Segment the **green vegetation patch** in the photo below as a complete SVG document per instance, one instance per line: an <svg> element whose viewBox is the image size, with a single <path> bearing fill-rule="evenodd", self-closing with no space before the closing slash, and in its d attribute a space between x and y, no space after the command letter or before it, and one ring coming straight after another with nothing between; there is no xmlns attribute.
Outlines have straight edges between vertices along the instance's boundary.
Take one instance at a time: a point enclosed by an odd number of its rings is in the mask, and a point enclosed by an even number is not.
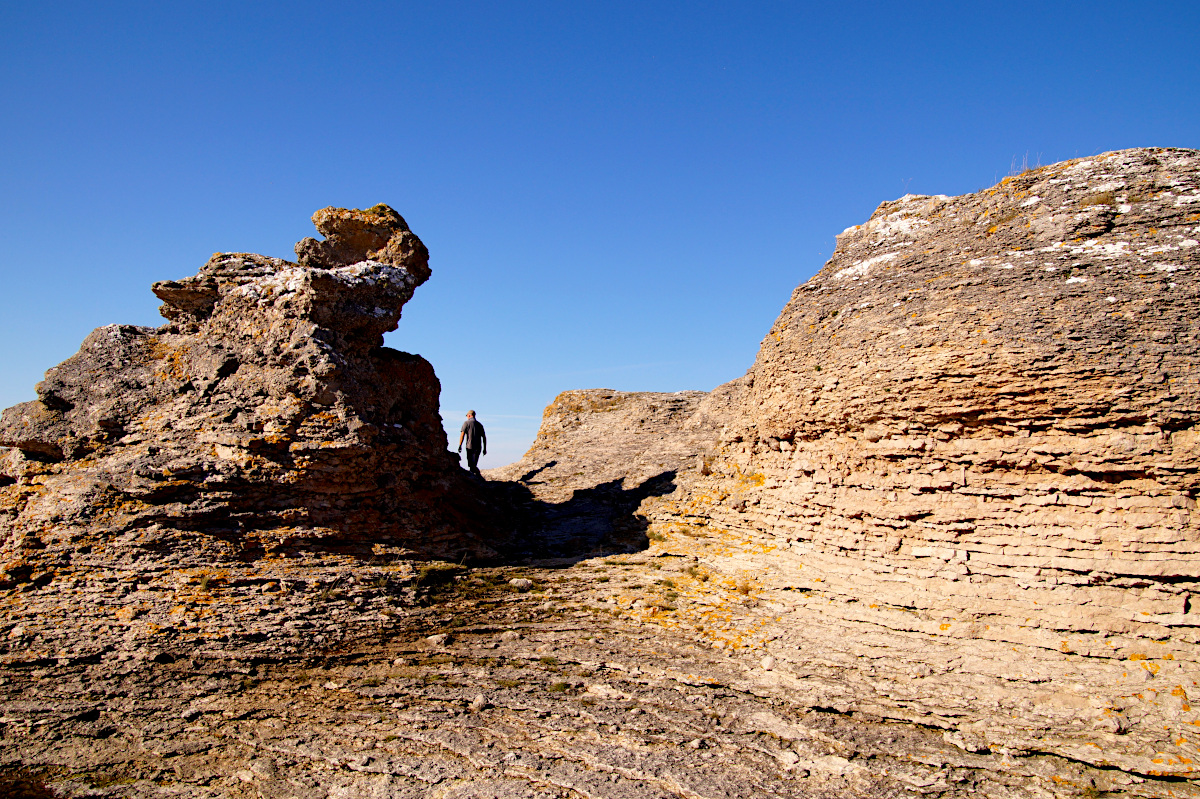
<svg viewBox="0 0 1200 799"><path fill-rule="evenodd" d="M421 565L417 573L416 582L417 586L429 586L442 585L450 582L457 576L461 575L467 571L463 566L443 561L430 561Z"/></svg>

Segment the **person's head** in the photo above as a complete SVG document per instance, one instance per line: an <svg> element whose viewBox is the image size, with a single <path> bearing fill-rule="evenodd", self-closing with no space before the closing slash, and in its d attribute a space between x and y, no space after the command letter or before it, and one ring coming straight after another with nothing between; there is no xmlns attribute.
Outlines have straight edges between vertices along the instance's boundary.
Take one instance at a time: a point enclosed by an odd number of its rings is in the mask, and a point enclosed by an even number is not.
<svg viewBox="0 0 1200 799"><path fill-rule="evenodd" d="M466 414L468 418L475 418L476 414L474 410L469 410Z"/></svg>

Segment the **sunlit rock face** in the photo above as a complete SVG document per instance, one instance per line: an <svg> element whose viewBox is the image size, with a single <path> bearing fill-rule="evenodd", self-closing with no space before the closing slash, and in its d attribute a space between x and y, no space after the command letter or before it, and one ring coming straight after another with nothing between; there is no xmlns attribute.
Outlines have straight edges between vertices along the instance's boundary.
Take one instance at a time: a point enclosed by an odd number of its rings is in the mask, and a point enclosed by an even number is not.
<svg viewBox="0 0 1200 799"><path fill-rule="evenodd" d="M1030 170L970 196L907 197L881 205L867 222L843 232L832 260L794 293L765 340L727 419L707 476L692 472L668 508L653 512L667 549L695 555L772 599L760 627L724 631L727 641L764 646L814 704L933 723L964 733L977 748L1047 751L1144 773L1194 775L1200 687L1200 543L1195 497L1200 486L1200 153L1140 148Z"/></svg>
<svg viewBox="0 0 1200 799"><path fill-rule="evenodd" d="M314 547L454 554L486 552L472 537L478 526L472 491L448 450L438 410L439 384L431 366L421 357L383 347L383 334L396 328L402 307L429 276L428 251L395 210L381 205L364 211L326 207L312 217L325 240L306 239L297 245L299 263L244 253L215 254L195 276L153 285L169 323L157 329L114 324L92 332L76 355L48 372L35 400L4 411L0 432L4 455L0 491L0 545L12 582L31 570L50 570L81 552L113 559L136 550L167 551L199 563L230 557L250 558Z"/></svg>

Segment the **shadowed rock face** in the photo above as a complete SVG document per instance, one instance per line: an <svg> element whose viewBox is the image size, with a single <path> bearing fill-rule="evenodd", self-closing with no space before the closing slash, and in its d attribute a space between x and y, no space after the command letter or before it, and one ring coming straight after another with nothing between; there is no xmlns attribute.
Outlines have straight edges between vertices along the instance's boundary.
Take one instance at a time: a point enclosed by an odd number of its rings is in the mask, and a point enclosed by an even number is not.
<svg viewBox="0 0 1200 799"><path fill-rule="evenodd" d="M472 491L448 450L438 411L439 384L431 366L421 357L382 347L383 333L395 329L403 306L429 274L427 249L392 208L377 206L366 211L325 208L312 218L328 239L297 244L300 263L241 253L217 254L193 277L153 285L169 324L157 329L112 324L92 332L76 355L51 370L37 388L39 399L6 410L0 423L0 445L6 446L0 502L5 559L18 566L42 548L91 541L105 547L121 535L172 550L182 541L177 531L204 531L199 543L186 546L195 557L249 556L314 544L369 549L374 545L447 553L478 549L465 536L474 529Z"/></svg>

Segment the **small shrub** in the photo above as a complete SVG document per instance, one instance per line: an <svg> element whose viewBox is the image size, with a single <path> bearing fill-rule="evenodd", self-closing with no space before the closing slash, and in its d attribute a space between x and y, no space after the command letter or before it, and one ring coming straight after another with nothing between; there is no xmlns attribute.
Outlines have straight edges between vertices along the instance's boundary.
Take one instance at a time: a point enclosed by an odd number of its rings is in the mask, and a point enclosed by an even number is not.
<svg viewBox="0 0 1200 799"><path fill-rule="evenodd" d="M544 656L539 658L539 662L544 665L551 666L557 665L558 661L556 657L550 656Z"/></svg>
<svg viewBox="0 0 1200 799"><path fill-rule="evenodd" d="M445 584L451 581L466 570L457 564L440 561L431 561L422 565L418 571L415 583L419 586L429 586Z"/></svg>
<svg viewBox="0 0 1200 799"><path fill-rule="evenodd" d="M559 693L566 692L570 686L565 682L560 681L552 683L547 690L553 693Z"/></svg>
<svg viewBox="0 0 1200 799"><path fill-rule="evenodd" d="M1080 207L1097 206L1107 205L1110 206L1116 205L1116 194L1110 190L1085 197L1080 202Z"/></svg>
<svg viewBox="0 0 1200 799"><path fill-rule="evenodd" d="M665 536L661 533L657 531L649 531L647 534L647 538L651 541L660 542L665 540Z"/></svg>
<svg viewBox="0 0 1200 799"><path fill-rule="evenodd" d="M743 595L749 595L752 589L752 585L749 581L742 579L737 584L736 588L737 592Z"/></svg>
<svg viewBox="0 0 1200 799"><path fill-rule="evenodd" d="M502 688L515 688L521 685L521 682L517 680L507 679L500 679L496 681L498 686Z"/></svg>
<svg viewBox="0 0 1200 799"><path fill-rule="evenodd" d="M377 687L382 684L383 681L380 677L375 676L364 679L363 684L366 687Z"/></svg>

